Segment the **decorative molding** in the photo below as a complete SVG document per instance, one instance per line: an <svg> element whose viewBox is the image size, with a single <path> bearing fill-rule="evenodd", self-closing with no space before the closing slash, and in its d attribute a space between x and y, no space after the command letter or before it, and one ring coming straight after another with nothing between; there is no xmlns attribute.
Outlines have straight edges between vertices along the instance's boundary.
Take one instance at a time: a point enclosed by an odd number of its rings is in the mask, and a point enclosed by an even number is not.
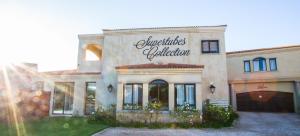
<svg viewBox="0 0 300 136"><path fill-rule="evenodd" d="M260 83L265 82L263 83L274 82L291 82L295 81L300 80L300 78L298 77L294 77L296 78L278 78L274 79L276 78L270 79L248 79L232 80L228 80L228 81L231 85L232 83L235 84L239 84L254 83Z"/></svg>
<svg viewBox="0 0 300 136"><path fill-rule="evenodd" d="M203 69L204 68L178 68L174 69L166 68L154 68L152 69L117 69L118 74L123 75L150 75L154 74L171 75L178 74L195 73L202 73Z"/></svg>
<svg viewBox="0 0 300 136"><path fill-rule="evenodd" d="M300 50L300 45L293 45L289 46L277 47L270 48L266 48L256 49L248 50L236 51L228 52L227 51L226 56L230 58L231 57L236 57L250 55L255 55L260 54L258 55L264 54L279 53L291 51Z"/></svg>
<svg viewBox="0 0 300 136"><path fill-rule="evenodd" d="M100 39L104 39L104 35L102 34L79 34L78 37L78 39L83 40L87 40Z"/></svg>
<svg viewBox="0 0 300 136"><path fill-rule="evenodd" d="M183 33L192 33L209 32L224 32L227 26L225 25L221 25L219 26L199 26L181 27L169 27L145 28L141 28L123 29L103 29L103 34L107 35L124 34L128 34L145 33Z"/></svg>

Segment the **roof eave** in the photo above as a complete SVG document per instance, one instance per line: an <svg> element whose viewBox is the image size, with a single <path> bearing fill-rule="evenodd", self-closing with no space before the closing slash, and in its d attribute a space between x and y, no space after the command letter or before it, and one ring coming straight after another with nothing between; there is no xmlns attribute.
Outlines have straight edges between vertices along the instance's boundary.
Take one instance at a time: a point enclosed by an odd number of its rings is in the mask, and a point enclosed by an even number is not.
<svg viewBox="0 0 300 136"><path fill-rule="evenodd" d="M226 55L236 55L241 54L254 53L261 52L272 51L287 50L298 48L300 49L300 45L291 45L289 46L274 47L268 48L253 49L247 50L235 51L227 52Z"/></svg>
<svg viewBox="0 0 300 136"><path fill-rule="evenodd" d="M114 33L131 32L146 32L163 31L187 31L191 30L198 31L208 30L213 31L225 31L227 25L219 25L215 26L195 26L177 27L162 27L144 28L137 28L119 29L103 29L103 33Z"/></svg>

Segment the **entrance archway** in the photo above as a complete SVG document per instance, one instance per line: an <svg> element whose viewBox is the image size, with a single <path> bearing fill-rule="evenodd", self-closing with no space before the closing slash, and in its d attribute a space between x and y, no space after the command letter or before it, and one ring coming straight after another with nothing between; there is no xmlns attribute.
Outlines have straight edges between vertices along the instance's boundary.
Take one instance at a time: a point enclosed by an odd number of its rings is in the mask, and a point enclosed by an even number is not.
<svg viewBox="0 0 300 136"><path fill-rule="evenodd" d="M165 81L160 79L156 79L158 80L153 80L153 81L149 83L149 102L160 102L162 106L161 105L161 110L168 110L169 102L168 93L169 95L169 87L168 82Z"/></svg>

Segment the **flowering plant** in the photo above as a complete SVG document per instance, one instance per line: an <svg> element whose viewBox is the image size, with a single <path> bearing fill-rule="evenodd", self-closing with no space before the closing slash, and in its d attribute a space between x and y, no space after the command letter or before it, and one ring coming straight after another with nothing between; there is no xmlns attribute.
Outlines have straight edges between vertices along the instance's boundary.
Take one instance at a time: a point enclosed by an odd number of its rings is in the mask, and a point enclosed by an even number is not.
<svg viewBox="0 0 300 136"><path fill-rule="evenodd" d="M157 101L152 101L151 103L150 101L144 109L145 112L147 117L150 119L148 119L150 124L151 122L152 124L152 122L154 118L156 123L157 122L159 114L158 116L158 113L160 110L162 106L161 102Z"/></svg>
<svg viewBox="0 0 300 136"><path fill-rule="evenodd" d="M201 112L195 108L195 106L188 104L190 103L185 102L184 104L176 108L174 112L170 115L178 121L184 123L186 123L190 125L195 125L193 124L197 123L201 121Z"/></svg>

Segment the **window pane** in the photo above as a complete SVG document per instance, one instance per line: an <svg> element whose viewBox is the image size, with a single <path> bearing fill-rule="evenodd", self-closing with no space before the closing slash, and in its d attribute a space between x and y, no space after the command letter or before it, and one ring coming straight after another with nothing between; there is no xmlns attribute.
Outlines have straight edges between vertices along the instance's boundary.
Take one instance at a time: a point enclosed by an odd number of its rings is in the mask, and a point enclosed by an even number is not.
<svg viewBox="0 0 300 136"><path fill-rule="evenodd" d="M175 87L177 96L176 100L176 104L179 106L184 104L184 85L176 85Z"/></svg>
<svg viewBox="0 0 300 136"><path fill-rule="evenodd" d="M264 59L260 59L259 64L260 62L259 66L260 64L260 71L266 71L266 60Z"/></svg>
<svg viewBox="0 0 300 136"><path fill-rule="evenodd" d="M73 87L72 85L68 83L68 84L65 85L65 97L64 110L64 114L72 114L73 104Z"/></svg>
<svg viewBox="0 0 300 136"><path fill-rule="evenodd" d="M159 101L158 100L158 86L155 84L149 84L149 102Z"/></svg>
<svg viewBox="0 0 300 136"><path fill-rule="evenodd" d="M126 86L125 84L124 91L124 103L123 108L125 109L132 110L141 109L142 107L142 96L143 98L142 93L143 93L142 86L141 84L127 84Z"/></svg>
<svg viewBox="0 0 300 136"><path fill-rule="evenodd" d="M253 61L253 71L257 72L258 70L259 72L259 62L260 61L257 60Z"/></svg>
<svg viewBox="0 0 300 136"><path fill-rule="evenodd" d="M270 70L273 71L277 70L277 68L276 59L274 58L272 59L270 59Z"/></svg>
<svg viewBox="0 0 300 136"><path fill-rule="evenodd" d="M168 83L163 80L155 80L149 83L149 94L148 99L149 97L149 102L160 102L161 104L161 109L159 110L168 110Z"/></svg>
<svg viewBox="0 0 300 136"><path fill-rule="evenodd" d="M72 114L73 106L73 100L74 84L72 83L58 83L56 84L55 85L54 101L53 108L53 113L56 114Z"/></svg>
<svg viewBox="0 0 300 136"><path fill-rule="evenodd" d="M212 41L214 42L210 42L210 52L218 52L218 42L216 41Z"/></svg>
<svg viewBox="0 0 300 136"><path fill-rule="evenodd" d="M195 96L194 91L195 93L194 89L194 85L186 85L186 94L187 92L186 96L186 100L187 98L186 102L192 105L196 104L195 103L195 99L194 101Z"/></svg>
<svg viewBox="0 0 300 136"><path fill-rule="evenodd" d="M95 97L96 87L96 83L87 83L86 90L86 96L85 109L85 113L87 114L91 114L95 112Z"/></svg>
<svg viewBox="0 0 300 136"><path fill-rule="evenodd" d="M62 91L57 87L56 86L54 93L54 99L53 97L54 101L53 108L53 113L56 114L63 114L64 100L64 95L63 91Z"/></svg>
<svg viewBox="0 0 300 136"><path fill-rule="evenodd" d="M134 84L133 87L134 87L133 90L133 104L138 104L138 100L139 94L138 87L140 87L136 84Z"/></svg>
<svg viewBox="0 0 300 136"><path fill-rule="evenodd" d="M161 102L162 106L161 110L168 110L169 103L168 98L168 90L169 92L168 88L168 84L160 84L159 87L159 102Z"/></svg>
<svg viewBox="0 0 300 136"><path fill-rule="evenodd" d="M138 87L138 93L139 91L138 98L138 105L141 106L142 106L143 94L143 88L142 84L139 84Z"/></svg>
<svg viewBox="0 0 300 136"><path fill-rule="evenodd" d="M140 109L142 105L142 85L138 84L133 84L133 105L132 109Z"/></svg>
<svg viewBox="0 0 300 136"><path fill-rule="evenodd" d="M250 72L250 61L244 61L244 71L246 72Z"/></svg>
<svg viewBox="0 0 300 136"><path fill-rule="evenodd" d="M132 85L125 85L125 89L124 92L125 90L124 94L125 98L124 96L124 104L132 104Z"/></svg>
<svg viewBox="0 0 300 136"><path fill-rule="evenodd" d="M209 52L209 42L207 41L203 41L202 44L202 52Z"/></svg>

